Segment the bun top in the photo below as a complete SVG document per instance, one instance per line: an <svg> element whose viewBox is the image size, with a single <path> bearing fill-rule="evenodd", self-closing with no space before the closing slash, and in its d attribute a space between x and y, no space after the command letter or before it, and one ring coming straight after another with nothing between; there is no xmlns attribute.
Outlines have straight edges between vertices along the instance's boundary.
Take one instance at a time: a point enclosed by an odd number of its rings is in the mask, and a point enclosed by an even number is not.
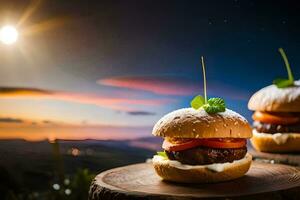
<svg viewBox="0 0 300 200"><path fill-rule="evenodd" d="M251 128L246 119L237 113L233 111L228 109L224 112L213 114L209 114L203 109L196 110L193 108L185 108L176 110L166 115L159 120L155 125L153 129L152 134L156 136L166 137L187 138L248 138L252 137L252 132Z"/></svg>
<svg viewBox="0 0 300 200"><path fill-rule="evenodd" d="M276 85L271 85L261 89L254 94L252 96L249 101L248 106L250 110L258 111L281 112L300 112L300 80L294 82L295 85L290 87L283 88L279 88L278 89Z"/></svg>

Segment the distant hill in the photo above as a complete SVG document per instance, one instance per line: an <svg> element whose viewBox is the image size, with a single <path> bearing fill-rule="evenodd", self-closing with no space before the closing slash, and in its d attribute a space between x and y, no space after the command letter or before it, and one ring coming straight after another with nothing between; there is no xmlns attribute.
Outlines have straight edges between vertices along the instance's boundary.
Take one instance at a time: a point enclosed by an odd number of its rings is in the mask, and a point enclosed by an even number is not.
<svg viewBox="0 0 300 200"><path fill-rule="evenodd" d="M108 147L113 147L118 149L122 149L130 147L140 148L143 149L157 151L157 150L161 150L161 147L163 139L159 137L153 137L155 136L151 137L144 137L135 139L127 140L94 140L90 139L78 141L79 140L60 140L58 141L62 144L79 143L82 145L102 145Z"/></svg>
<svg viewBox="0 0 300 200"><path fill-rule="evenodd" d="M140 148L147 149L155 151L158 151L162 149L162 143L163 139L159 137L144 137L146 138L141 138L133 140L131 140L127 141L129 146L136 147Z"/></svg>

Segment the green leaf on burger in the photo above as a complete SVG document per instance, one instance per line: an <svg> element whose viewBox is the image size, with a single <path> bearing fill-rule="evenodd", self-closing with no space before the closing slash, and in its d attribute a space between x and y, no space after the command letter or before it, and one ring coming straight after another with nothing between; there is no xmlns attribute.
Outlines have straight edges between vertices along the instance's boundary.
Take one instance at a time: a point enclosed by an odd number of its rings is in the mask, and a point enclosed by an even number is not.
<svg viewBox="0 0 300 200"><path fill-rule="evenodd" d="M200 95L195 96L191 102L190 103L191 107L197 110L201 108L203 108L207 113L211 114L220 112L224 112L226 109L225 101L221 98L211 98L207 100L206 80L206 77L204 61L203 57L201 57L203 73L204 87L204 97Z"/></svg>
<svg viewBox="0 0 300 200"><path fill-rule="evenodd" d="M294 78L291 70L290 65L288 61L287 57L283 49L281 48L279 48L279 51L284 61L288 74L288 79L280 78L275 79L273 82L273 84L274 84L279 88L284 88L289 87L294 85Z"/></svg>
<svg viewBox="0 0 300 200"><path fill-rule="evenodd" d="M211 114L212 113L225 112L226 109L225 102L223 99L219 98L210 98L207 103L208 104L203 105L203 107L206 112Z"/></svg>
<svg viewBox="0 0 300 200"><path fill-rule="evenodd" d="M203 97L199 95L197 95L197 97L196 95L190 103L191 107L195 109L199 109L200 108L205 104L205 100L204 97Z"/></svg>
<svg viewBox="0 0 300 200"><path fill-rule="evenodd" d="M274 84L279 88L283 88L288 87L294 85L294 81L288 79L284 79L278 78L279 79L275 79L273 82L273 84Z"/></svg>
<svg viewBox="0 0 300 200"><path fill-rule="evenodd" d="M165 152L163 151L159 151L161 152L157 152L157 155L163 157L164 159L168 159L168 158Z"/></svg>

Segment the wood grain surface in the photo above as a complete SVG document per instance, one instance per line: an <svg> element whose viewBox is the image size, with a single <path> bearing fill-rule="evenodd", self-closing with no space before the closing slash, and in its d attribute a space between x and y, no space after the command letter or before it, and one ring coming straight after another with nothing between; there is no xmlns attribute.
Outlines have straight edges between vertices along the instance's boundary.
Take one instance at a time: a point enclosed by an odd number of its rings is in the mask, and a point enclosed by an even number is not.
<svg viewBox="0 0 300 200"><path fill-rule="evenodd" d="M137 164L113 169L102 173L97 176L92 183L89 195L89 200L112 199L120 199L124 200L131 199L202 199L275 199L300 199L300 172L298 168L285 165L253 162L252 166L246 175L241 178L232 181L214 184L178 184L162 181L156 174L151 164L147 163Z"/></svg>
<svg viewBox="0 0 300 200"><path fill-rule="evenodd" d="M273 153L261 152L257 151L252 148L248 148L249 153L252 155L255 160L258 160L263 162L276 163L291 165L296 166L300 166L300 154L298 153Z"/></svg>

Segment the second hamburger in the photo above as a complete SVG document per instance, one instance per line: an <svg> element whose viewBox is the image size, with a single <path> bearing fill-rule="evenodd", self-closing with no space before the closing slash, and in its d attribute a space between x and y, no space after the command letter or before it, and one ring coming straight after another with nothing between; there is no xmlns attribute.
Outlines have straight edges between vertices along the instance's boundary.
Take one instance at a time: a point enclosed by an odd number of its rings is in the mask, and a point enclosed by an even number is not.
<svg viewBox="0 0 300 200"><path fill-rule="evenodd" d="M293 86L283 88L279 88L275 85L271 85L264 88L255 93L250 99L248 105L249 109L255 111L253 115L254 122L253 125L253 133L252 144L257 150L267 152L300 152L300 81L295 81Z"/></svg>
<svg viewBox="0 0 300 200"><path fill-rule="evenodd" d="M300 80L295 81L286 55L283 49L279 47L279 51L283 58L288 74L288 79L284 79L282 78L274 80L272 85L263 88L254 94L250 99L248 104L248 108L254 111L253 118L254 122L253 137L251 141L255 149L265 152L300 152Z"/></svg>

